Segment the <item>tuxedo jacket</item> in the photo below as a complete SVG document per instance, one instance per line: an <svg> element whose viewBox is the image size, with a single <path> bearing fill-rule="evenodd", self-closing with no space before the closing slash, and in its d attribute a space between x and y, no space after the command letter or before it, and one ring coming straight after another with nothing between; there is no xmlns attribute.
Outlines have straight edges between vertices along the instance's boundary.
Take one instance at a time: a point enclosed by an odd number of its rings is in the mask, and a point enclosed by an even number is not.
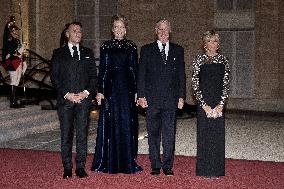
<svg viewBox="0 0 284 189"><path fill-rule="evenodd" d="M185 76L184 53L184 49L180 46L173 43L169 43L169 48L168 55L166 63L163 62L162 55L158 46L158 44L155 40L155 42L146 45L141 48L139 65L138 76L138 98L146 97L149 106L164 108L172 108L177 107L179 97L185 99Z"/></svg>
<svg viewBox="0 0 284 189"><path fill-rule="evenodd" d="M62 104L67 100L63 98L68 92L73 93L78 93L87 90L90 94L88 98L89 102L91 99L91 95L96 93L96 66L93 53L91 49L85 47L79 46L80 56L80 61L73 58L69 49L68 44L62 47L54 50L53 55L51 61L51 80L54 86L57 91L57 104L60 105Z"/></svg>

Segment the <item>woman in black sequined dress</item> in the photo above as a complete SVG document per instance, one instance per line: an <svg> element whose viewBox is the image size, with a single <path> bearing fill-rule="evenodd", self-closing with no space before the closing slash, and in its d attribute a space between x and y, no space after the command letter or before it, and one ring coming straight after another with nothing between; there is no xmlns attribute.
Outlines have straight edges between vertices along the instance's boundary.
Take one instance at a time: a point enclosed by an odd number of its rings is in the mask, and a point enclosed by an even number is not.
<svg viewBox="0 0 284 189"><path fill-rule="evenodd" d="M136 160L138 148L138 114L136 104L136 82L138 58L137 49L135 43L125 38L127 22L124 16L118 15L113 17L113 22L112 30L114 38L103 43L100 50L100 60L98 80L98 93L96 97L97 101L101 106L98 124L96 144L94 157L91 170L96 172L113 173L124 173L129 174L142 171L141 167L137 165Z"/></svg>
<svg viewBox="0 0 284 189"><path fill-rule="evenodd" d="M197 109L197 154L196 175L199 176L214 177L225 176L225 123L224 110L225 102L228 97L229 86L229 66L227 58L223 55L218 53L219 41L219 35L213 31L208 31L203 34L203 40L205 53L197 56L193 62L193 74L192 81L194 94L198 102Z"/></svg>

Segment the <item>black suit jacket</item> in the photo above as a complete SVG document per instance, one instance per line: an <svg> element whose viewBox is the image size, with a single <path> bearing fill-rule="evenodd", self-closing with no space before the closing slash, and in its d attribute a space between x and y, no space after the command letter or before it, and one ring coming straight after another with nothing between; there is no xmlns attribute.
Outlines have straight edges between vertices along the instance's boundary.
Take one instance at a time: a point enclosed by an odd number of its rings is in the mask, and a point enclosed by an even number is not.
<svg viewBox="0 0 284 189"><path fill-rule="evenodd" d="M93 53L91 49L85 47L79 46L80 56L80 60L74 59L71 55L68 45L65 46L54 50L51 62L52 64L51 80L53 84L57 91L57 101L58 105L62 104L66 101L64 97L68 92L73 93L78 93L87 90L91 95L87 98L90 100L92 94L95 94L96 90L96 66Z"/></svg>
<svg viewBox="0 0 284 189"><path fill-rule="evenodd" d="M184 49L180 46L173 43L169 43L169 50L166 65L163 61L157 42L155 42L146 45L141 48L140 57L138 77L138 98L146 97L149 106L161 107L164 108L177 107L179 97L185 99L185 78L184 55Z"/></svg>

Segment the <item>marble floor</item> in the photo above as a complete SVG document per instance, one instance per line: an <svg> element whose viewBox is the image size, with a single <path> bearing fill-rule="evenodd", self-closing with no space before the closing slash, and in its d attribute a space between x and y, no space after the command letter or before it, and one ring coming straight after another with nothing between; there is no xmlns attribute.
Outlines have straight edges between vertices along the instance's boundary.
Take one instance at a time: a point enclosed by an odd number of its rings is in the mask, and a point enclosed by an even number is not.
<svg viewBox="0 0 284 189"><path fill-rule="evenodd" d="M249 114L245 112L241 113L226 113L226 158L238 159L255 160L280 162L284 162L284 116L275 115L255 114ZM48 132L34 134L7 142L0 143L0 148L26 149L55 151L60 151L60 133L59 128ZM196 152L196 118L190 118L186 115L184 115L179 117L177 121L176 144L176 148L175 155L195 156ZM147 134L145 124L145 117L140 115L139 120L140 125L139 140L139 154L148 154ZM97 119L93 118L90 124L90 128L88 140L88 149L89 153L93 153L95 144Z"/></svg>

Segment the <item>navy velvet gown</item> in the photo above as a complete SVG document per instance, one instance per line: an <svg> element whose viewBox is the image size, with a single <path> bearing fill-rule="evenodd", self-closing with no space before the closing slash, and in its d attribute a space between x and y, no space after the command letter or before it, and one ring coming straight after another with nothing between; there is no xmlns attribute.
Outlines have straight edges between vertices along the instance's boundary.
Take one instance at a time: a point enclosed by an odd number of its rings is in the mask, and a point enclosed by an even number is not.
<svg viewBox="0 0 284 189"><path fill-rule="evenodd" d="M141 167L137 165L136 160L138 148L138 114L135 100L136 88L137 62L138 58L137 53L137 47L132 41L125 39L120 40L116 39L112 39L103 43L100 50L100 61L98 81L98 92L103 94L105 98L102 102L98 123L96 144L94 157L91 170L96 172L113 173L126 173L128 174L142 171Z"/></svg>

